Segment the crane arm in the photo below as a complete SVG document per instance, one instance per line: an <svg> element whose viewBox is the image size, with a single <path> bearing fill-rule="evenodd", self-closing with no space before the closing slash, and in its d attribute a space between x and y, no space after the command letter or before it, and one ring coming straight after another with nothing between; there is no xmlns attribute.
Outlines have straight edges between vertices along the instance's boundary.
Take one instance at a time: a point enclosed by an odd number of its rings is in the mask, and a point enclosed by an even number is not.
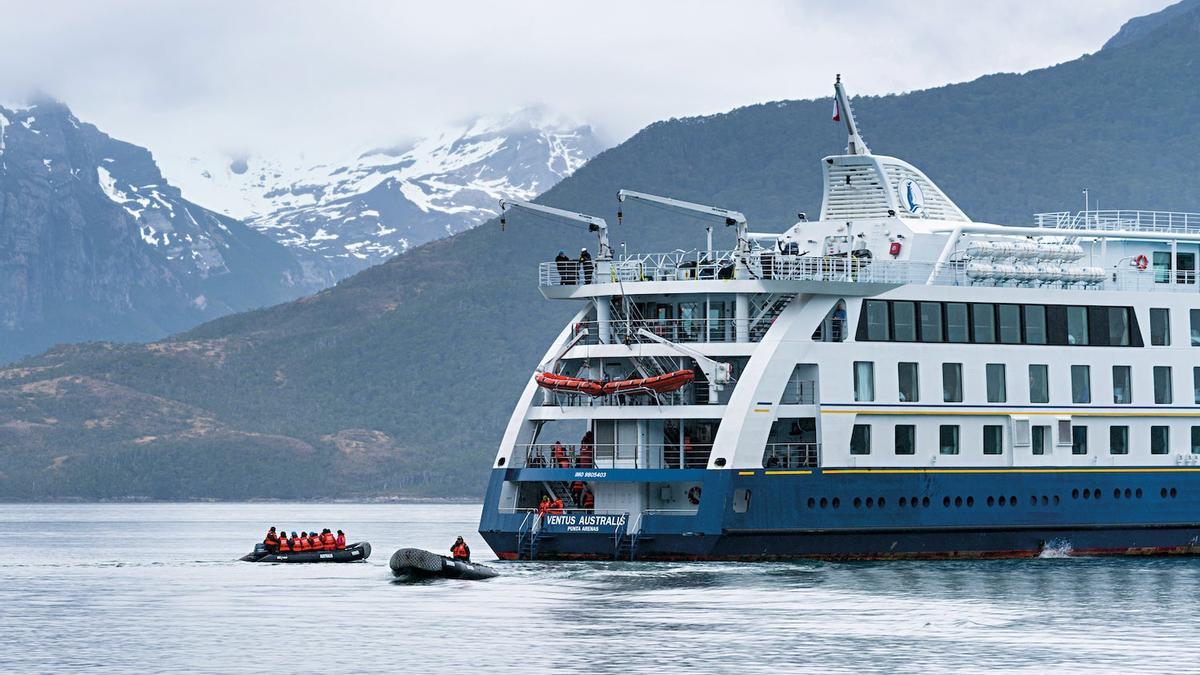
<svg viewBox="0 0 1200 675"><path fill-rule="evenodd" d="M727 226L734 226L736 230L739 250L749 247L746 234L747 222L745 215L740 212L713 206L704 205L668 197L664 197L630 190L623 189L618 192L618 201L623 203L627 199L633 199L722 218ZM618 213L618 219L623 214Z"/></svg>
<svg viewBox="0 0 1200 675"><path fill-rule="evenodd" d="M710 384L718 387L732 382L732 369L730 364L716 361L697 351L666 339L644 328L638 328L637 335L663 345L679 353L694 359L704 373Z"/></svg>
<svg viewBox="0 0 1200 675"><path fill-rule="evenodd" d="M599 250L597 258L603 260L611 259L612 253L608 238L606 221L602 218L519 200L513 200L501 199L500 203L501 213L501 225L506 224L505 212L509 209L515 207L563 219L586 224L590 232L596 232L599 240Z"/></svg>

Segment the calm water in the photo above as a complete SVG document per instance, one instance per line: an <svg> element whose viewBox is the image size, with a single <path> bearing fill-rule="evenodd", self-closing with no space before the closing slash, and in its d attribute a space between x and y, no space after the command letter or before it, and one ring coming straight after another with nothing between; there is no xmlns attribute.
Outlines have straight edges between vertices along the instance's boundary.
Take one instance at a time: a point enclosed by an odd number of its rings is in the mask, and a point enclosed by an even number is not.
<svg viewBox="0 0 1200 675"><path fill-rule="evenodd" d="M540 672L681 671L705 672L1002 670L1035 672L1131 669L1180 672L1200 670L1200 559L1096 560L1070 558L987 562L796 563L792 564L498 563L505 576L485 582L439 581L402 585L392 583L386 560L401 545L445 551L458 533L465 534L478 560L494 557L475 532L478 505L0 505L0 521L8 551L0 564L0 622L4 672L244 672L274 670L297 672ZM341 526L353 540L370 540L375 552L366 565L263 565L237 562L269 524L301 529Z"/></svg>

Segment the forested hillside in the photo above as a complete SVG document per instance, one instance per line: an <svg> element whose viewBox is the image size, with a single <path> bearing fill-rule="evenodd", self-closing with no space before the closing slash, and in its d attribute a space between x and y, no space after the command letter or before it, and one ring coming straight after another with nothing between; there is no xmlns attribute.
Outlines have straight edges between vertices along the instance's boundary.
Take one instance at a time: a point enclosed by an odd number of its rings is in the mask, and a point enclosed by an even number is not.
<svg viewBox="0 0 1200 675"><path fill-rule="evenodd" d="M149 345L92 344L60 348L0 372L0 498L199 497L270 497L394 494L477 495L514 400L555 333L574 309L571 303L543 301L536 288L536 264L561 250L595 245L586 232L513 215L505 232L495 222L412 251L307 299L213 321L174 339ZM1025 225L1033 211L1078 208L1084 186L1106 207L1200 210L1195 176L1200 175L1200 116L1191 94L1200 89L1200 15L1194 9L1096 54L1027 74L1006 74L910 94L852 100L865 137L874 152L902 157L926 171L973 219ZM819 207L820 157L843 151L844 128L829 121L829 100L765 103L716 116L661 121L597 157L538 201L610 217L616 209L615 192L625 187L735 208L747 213L755 230L781 230ZM703 245L703 227L695 221L632 206L612 238L636 251ZM842 74L852 94L855 73Z"/></svg>

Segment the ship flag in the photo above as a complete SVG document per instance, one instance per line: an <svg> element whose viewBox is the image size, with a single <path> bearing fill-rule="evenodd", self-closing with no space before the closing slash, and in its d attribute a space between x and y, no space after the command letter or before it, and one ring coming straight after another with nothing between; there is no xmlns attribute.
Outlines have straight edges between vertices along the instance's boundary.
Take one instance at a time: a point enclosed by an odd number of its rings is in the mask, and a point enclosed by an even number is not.
<svg viewBox="0 0 1200 675"><path fill-rule="evenodd" d="M832 116L832 121L836 122L841 121L840 107L839 102L835 95Z"/></svg>

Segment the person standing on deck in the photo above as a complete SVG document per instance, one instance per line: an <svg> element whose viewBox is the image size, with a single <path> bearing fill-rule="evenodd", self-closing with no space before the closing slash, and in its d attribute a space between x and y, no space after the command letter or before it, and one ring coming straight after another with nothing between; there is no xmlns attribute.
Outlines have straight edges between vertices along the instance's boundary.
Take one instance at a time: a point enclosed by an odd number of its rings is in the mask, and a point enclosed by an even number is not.
<svg viewBox="0 0 1200 675"><path fill-rule="evenodd" d="M565 447L562 445L561 441L556 441L552 449L554 463L559 468L570 468L570 466Z"/></svg>
<svg viewBox="0 0 1200 675"><path fill-rule="evenodd" d="M578 464L579 468L594 468L594 439L593 432L589 430L583 436L579 447Z"/></svg>
<svg viewBox="0 0 1200 675"><path fill-rule="evenodd" d="M579 258L579 272L582 276L584 285L592 283L592 279L594 268L590 254L585 246L581 251Z"/></svg>
<svg viewBox="0 0 1200 675"><path fill-rule="evenodd" d="M564 252L560 250L555 258L556 269L559 277L559 281L560 285L573 285L573 274L571 274L572 261Z"/></svg>

